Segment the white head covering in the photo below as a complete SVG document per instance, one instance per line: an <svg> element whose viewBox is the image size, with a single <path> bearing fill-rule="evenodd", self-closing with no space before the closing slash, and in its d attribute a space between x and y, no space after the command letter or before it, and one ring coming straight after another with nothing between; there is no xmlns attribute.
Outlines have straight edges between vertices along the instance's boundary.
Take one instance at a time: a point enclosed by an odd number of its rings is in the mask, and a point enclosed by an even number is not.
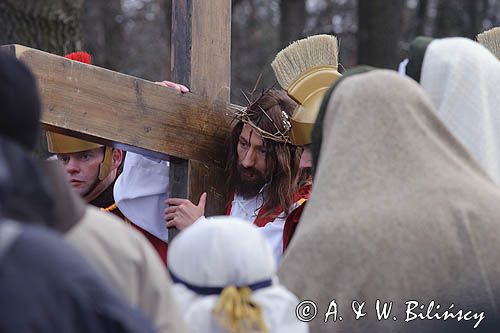
<svg viewBox="0 0 500 333"><path fill-rule="evenodd" d="M276 266L272 252L266 240L258 231L256 227L234 217L221 216L198 222L179 234L170 246L168 254L168 267L175 281L183 281L174 285L174 293L185 315L185 319L191 325L194 332L226 332L220 325L212 313L219 299L219 294L203 295L207 288L223 288L230 285L241 287L249 286L259 283L263 285L270 283L272 285L253 290L252 299L261 306L269 332L308 332L307 325L298 321L295 316L295 309L299 301L295 296L283 287L275 276Z"/></svg>
<svg viewBox="0 0 500 333"><path fill-rule="evenodd" d="M135 153L127 152L124 163L123 170L116 182L114 188L114 198L120 211L133 223L162 240L168 242L168 233L163 216L163 213L166 206L164 202L167 198L167 192L169 181L169 162L167 161L152 159Z"/></svg>
<svg viewBox="0 0 500 333"><path fill-rule="evenodd" d="M409 62L409 60L410 59L406 58L405 59L401 61L398 67L398 71L401 75L405 75L406 73L406 68Z"/></svg>
<svg viewBox="0 0 500 333"><path fill-rule="evenodd" d="M432 41L425 52L421 74L421 84L436 106L438 116L480 164L498 186L500 183L500 61L485 48L479 44L465 38L446 38Z"/></svg>

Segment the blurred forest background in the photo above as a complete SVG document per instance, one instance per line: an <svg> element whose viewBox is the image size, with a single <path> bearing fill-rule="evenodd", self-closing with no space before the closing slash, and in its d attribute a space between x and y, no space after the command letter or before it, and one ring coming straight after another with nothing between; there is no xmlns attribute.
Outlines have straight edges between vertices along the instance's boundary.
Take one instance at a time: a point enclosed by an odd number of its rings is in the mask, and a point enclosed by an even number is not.
<svg viewBox="0 0 500 333"><path fill-rule="evenodd" d="M275 83L270 64L277 52L292 41L309 35L324 33L337 35L340 43L340 70L359 64L364 64L395 69L407 50L412 39L419 35L438 37L461 36L473 39L481 31L500 25L500 0L232 0L232 103L243 103L241 91L251 91L258 76L262 73L261 87L266 87ZM16 43L36 48L60 55L77 50L85 50L93 54L96 65L153 81L168 79L170 68L170 34L171 0L0 0L0 45Z"/></svg>

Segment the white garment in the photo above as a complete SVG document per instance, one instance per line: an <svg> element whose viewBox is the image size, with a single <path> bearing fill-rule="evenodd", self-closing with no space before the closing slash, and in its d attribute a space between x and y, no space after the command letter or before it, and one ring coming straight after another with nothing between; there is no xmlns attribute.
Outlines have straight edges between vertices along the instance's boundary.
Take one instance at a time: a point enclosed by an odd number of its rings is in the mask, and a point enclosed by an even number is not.
<svg viewBox="0 0 500 333"><path fill-rule="evenodd" d="M401 61L398 67L398 72L402 75L406 75L406 68L409 62L409 60L410 59L406 58L405 59Z"/></svg>
<svg viewBox="0 0 500 333"><path fill-rule="evenodd" d="M166 228L163 213L166 206L164 202L168 197L167 192L169 177L169 162L165 161L152 159L138 154L128 152L125 158L123 171L116 181L114 189L114 198L120 210L130 221L164 241L168 242L168 232ZM276 262L280 262L283 255L283 231L286 217L283 212L275 219L259 229L268 241L272 249ZM245 199L235 194L230 215L241 218L249 223L253 223L263 202L261 191L258 195L250 199Z"/></svg>
<svg viewBox="0 0 500 333"><path fill-rule="evenodd" d="M241 287L267 280L272 280L272 285L253 291L252 298L262 307L265 321L270 333L299 333L308 332L308 325L297 320L295 316L295 309L299 301L293 294L281 285L275 275L276 265L268 243L255 226L233 217L222 216L207 219L196 223L179 234L170 246L168 256L168 268L177 277L185 282L198 287L224 287L230 285ZM205 332L210 333L227 332L222 329L213 315L212 311L219 299L219 295L202 296L179 283L174 285L173 291L184 314L184 318L194 332Z"/></svg>
<svg viewBox="0 0 500 333"><path fill-rule="evenodd" d="M280 263L283 256L283 232L286 219L286 215L282 212L278 217L268 223L263 227L257 228L267 240L272 249L273 255L277 263ZM232 203L230 215L241 219L253 225L253 223L258 214L259 210L263 204L263 196L260 192L257 196L247 199L235 194Z"/></svg>
<svg viewBox="0 0 500 333"><path fill-rule="evenodd" d="M438 116L478 162L498 186L500 183L500 61L484 47L477 43L465 38L446 38L432 41L425 52L421 75L421 84L435 104Z"/></svg>
<svg viewBox="0 0 500 333"><path fill-rule="evenodd" d="M120 211L133 223L162 240L168 243L168 231L165 225L164 217L165 201L168 197L167 193L169 181L169 162L150 158L139 154L128 152L125 158L123 169L114 186L114 198Z"/></svg>
<svg viewBox="0 0 500 333"><path fill-rule="evenodd" d="M161 260L151 245L143 235L110 213L105 213L92 206L87 206L86 212L81 221L65 234L66 241L76 248L118 291L131 305L140 309L154 325L158 332L186 332L184 321L178 319L181 314L175 301L167 273Z"/></svg>

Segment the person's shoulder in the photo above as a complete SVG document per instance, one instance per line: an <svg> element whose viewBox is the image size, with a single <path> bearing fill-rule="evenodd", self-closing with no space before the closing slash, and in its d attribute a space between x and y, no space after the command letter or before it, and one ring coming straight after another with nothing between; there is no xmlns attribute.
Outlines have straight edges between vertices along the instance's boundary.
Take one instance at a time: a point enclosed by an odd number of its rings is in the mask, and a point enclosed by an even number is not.
<svg viewBox="0 0 500 333"><path fill-rule="evenodd" d="M28 260L34 267L40 265L47 267L53 267L54 270L58 270L62 267L62 263L72 266L79 267L86 264L77 252L63 240L60 234L41 226L19 224L20 230L18 237L13 241L10 249L15 256L20 260ZM70 273L75 273L79 271L83 272L85 270L75 269ZM35 254L40 254L40 256L32 256Z"/></svg>
<svg viewBox="0 0 500 333"><path fill-rule="evenodd" d="M28 281L35 276L39 276L38 279L46 279L47 285L51 285L58 290L70 290L85 289L91 285L99 283L99 276L93 268L81 255L79 252L70 245L58 234L41 226L21 225L21 231L15 241L11 243L6 259L2 265L16 267L22 270L26 276L21 279ZM80 285L81 281L88 282L87 286Z"/></svg>
<svg viewBox="0 0 500 333"><path fill-rule="evenodd" d="M85 214L81 221L66 234L66 239L81 251L102 261L107 261L104 257L111 259L114 264L123 267L128 267L128 270L144 270L153 269L149 266L159 266L163 269L161 262L150 242L138 231L125 221L110 213L103 212L92 206L88 206ZM155 271L159 268L154 267Z"/></svg>
<svg viewBox="0 0 500 333"><path fill-rule="evenodd" d="M67 233L67 239L72 240L85 235L94 242L98 242L105 243L120 252L136 251L148 245L148 241L136 230L130 226L127 222L119 218L112 213L104 212L95 207L88 205L85 214L79 223Z"/></svg>

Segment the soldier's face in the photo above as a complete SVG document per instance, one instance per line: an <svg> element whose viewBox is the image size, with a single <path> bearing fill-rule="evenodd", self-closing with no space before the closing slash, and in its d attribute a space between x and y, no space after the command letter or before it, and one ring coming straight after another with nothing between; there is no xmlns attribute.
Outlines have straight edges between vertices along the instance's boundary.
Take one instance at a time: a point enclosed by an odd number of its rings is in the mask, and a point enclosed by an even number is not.
<svg viewBox="0 0 500 333"><path fill-rule="evenodd" d="M98 178L100 164L104 158L104 148L97 148L94 149L76 153L72 153L58 154L57 157L63 163L65 170L69 177L69 181L74 190L83 197L91 191L99 181Z"/></svg>

